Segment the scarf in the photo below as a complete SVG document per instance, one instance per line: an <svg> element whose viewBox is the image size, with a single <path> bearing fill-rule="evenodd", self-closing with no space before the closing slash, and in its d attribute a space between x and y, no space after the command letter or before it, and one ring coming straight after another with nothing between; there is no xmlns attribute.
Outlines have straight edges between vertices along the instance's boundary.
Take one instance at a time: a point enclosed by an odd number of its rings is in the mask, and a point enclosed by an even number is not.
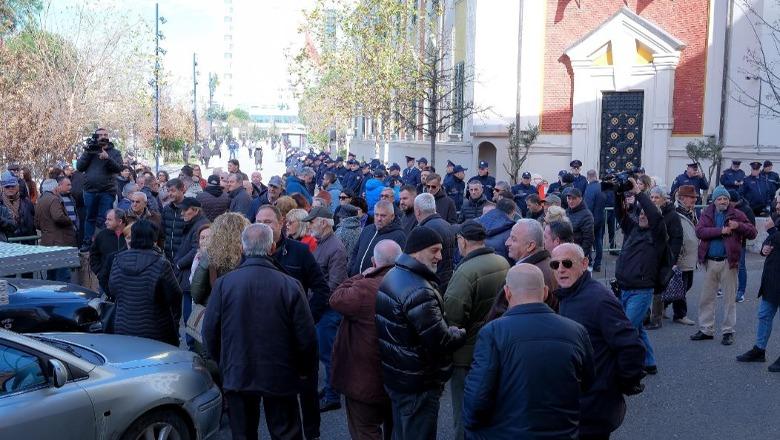
<svg viewBox="0 0 780 440"><path fill-rule="evenodd" d="M12 197L7 196L4 191L0 194L2 197L2 204L6 206L11 212L14 222L18 224L20 215L20 211L21 199L19 193Z"/></svg>
<svg viewBox="0 0 780 440"><path fill-rule="evenodd" d="M66 213L73 223L76 230L79 230L79 221L78 217L76 213L75 205L75 201L73 199L70 195L61 195L60 197L62 201L65 208Z"/></svg>

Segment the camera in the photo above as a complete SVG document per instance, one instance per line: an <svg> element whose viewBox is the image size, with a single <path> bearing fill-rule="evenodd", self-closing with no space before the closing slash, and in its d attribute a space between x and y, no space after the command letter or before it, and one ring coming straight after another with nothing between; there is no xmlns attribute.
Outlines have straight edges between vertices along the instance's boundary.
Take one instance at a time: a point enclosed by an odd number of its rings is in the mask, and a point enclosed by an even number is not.
<svg viewBox="0 0 780 440"><path fill-rule="evenodd" d="M103 149L105 147L111 144L108 138L98 139L98 134L96 133L86 140L85 152L90 153L99 154Z"/></svg>
<svg viewBox="0 0 780 440"><path fill-rule="evenodd" d="M606 191L613 190L617 193L621 194L633 190L633 183L628 180L634 176L634 171L625 171L618 173L613 171L606 174L602 180L601 185L602 191Z"/></svg>

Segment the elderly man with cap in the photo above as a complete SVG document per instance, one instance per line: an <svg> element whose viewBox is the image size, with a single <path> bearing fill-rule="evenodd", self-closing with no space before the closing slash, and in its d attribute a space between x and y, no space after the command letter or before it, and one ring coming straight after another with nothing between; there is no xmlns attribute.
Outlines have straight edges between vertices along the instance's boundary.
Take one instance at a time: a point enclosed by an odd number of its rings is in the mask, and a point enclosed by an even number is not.
<svg viewBox="0 0 780 440"><path fill-rule="evenodd" d="M693 274L697 267L698 251L699 240L696 236L696 227L698 220L695 209L696 197L695 189L689 185L684 185L679 188L676 195L676 212L680 219L683 236L682 245L676 263L677 269L681 271L686 294L693 285ZM695 325L695 322L687 317L687 300L683 298L672 302L673 312L673 322L686 325Z"/></svg>
<svg viewBox="0 0 780 440"><path fill-rule="evenodd" d="M724 296L724 313L722 325L722 345L733 345L736 320L736 303L737 275L743 239L754 239L757 234L756 228L750 223L745 214L729 205L730 199L728 191L722 186L718 186L713 192L713 203L703 210L701 218L696 227L696 234L700 241L698 252L698 261L705 269L705 278L700 296L699 313L699 331L691 336L691 340L714 340L715 320L715 306L717 291L721 289Z"/></svg>
<svg viewBox="0 0 780 440"><path fill-rule="evenodd" d="M586 177L581 174L580 171L583 163L579 160L574 160L570 162L571 175L573 176L572 187L579 189L583 195L588 184Z"/></svg>
<svg viewBox="0 0 780 440"><path fill-rule="evenodd" d="M701 204L701 191L705 191L709 188L709 184L699 169L698 163L694 162L692 163L688 163L686 171L675 178L670 190L670 196L673 197L680 186L685 185L689 185L693 186L697 194L697 204Z"/></svg>
<svg viewBox="0 0 780 440"><path fill-rule="evenodd" d="M455 205L456 211L460 212L464 203L465 185L464 181L466 169L459 165L457 165L452 168L452 173L446 175L443 183L445 192L453 201Z"/></svg>
<svg viewBox="0 0 780 440"><path fill-rule="evenodd" d="M478 170L478 174L470 178L469 181L477 180L481 182L483 186L484 194L488 201L492 201L493 194L493 190L496 186L496 181L495 177L491 176L489 172L489 163L483 160L479 162Z"/></svg>
<svg viewBox="0 0 780 440"><path fill-rule="evenodd" d="M478 180L471 180L468 185L468 194L465 201L463 203L458 219L458 223L462 223L466 221L480 217L484 206L487 200L482 183Z"/></svg>
<svg viewBox="0 0 780 440"><path fill-rule="evenodd" d="M467 334L465 345L453 353L453 372L451 386L455 439L462 440L464 435L462 415L463 411L463 400L464 382L472 363L477 335L494 301L496 293L502 288L509 265L506 259L494 253L493 249L485 246L486 230L481 224L473 220L468 220L462 224L456 237L459 251L463 257L451 278L444 295L444 310L447 323L452 326L466 329Z"/></svg>
<svg viewBox="0 0 780 440"><path fill-rule="evenodd" d="M442 259L442 239L436 231L424 226L417 226L409 236L403 252L396 261L396 266L388 272L379 287L376 303L376 325L379 342L380 358L385 386L392 403L394 439L436 439L440 395L452 372L452 353L466 342L466 330L448 326L445 320L443 309L443 301L438 289L437 266Z"/></svg>
<svg viewBox="0 0 780 440"><path fill-rule="evenodd" d="M731 161L731 167L722 172L719 182L728 190L740 190L746 176L744 171L740 169L741 161L735 159Z"/></svg>
<svg viewBox="0 0 780 440"><path fill-rule="evenodd" d="M472 439L579 438L580 418L580 399L591 386L596 378L593 349L586 329L575 321L555 314L543 301L549 293L540 270L531 264L519 264L508 271L502 293L509 303L509 309L502 319L490 322L480 331L474 354L474 363L466 382L465 425Z"/></svg>
<svg viewBox="0 0 780 440"><path fill-rule="evenodd" d="M754 215L758 216L771 211L770 207L774 194L772 185L765 174L761 173L761 163L756 161L750 163L751 169L751 174L745 178L741 190L741 194L747 201L753 211Z"/></svg>
<svg viewBox="0 0 780 440"><path fill-rule="evenodd" d="M566 198L568 207L566 214L571 222L574 235L574 243L580 245L587 256L589 256L595 242L594 223L594 217L583 201L583 194L579 188L574 187L567 189Z"/></svg>
<svg viewBox="0 0 780 440"><path fill-rule="evenodd" d="M15 237L36 236L35 217L35 206L27 197L23 197L21 193L21 188L27 185L19 185L19 179L13 175L10 171L4 171L0 177L0 185L2 185L2 193L0 193L0 204L5 206L8 209L15 227L13 231L6 234L8 238ZM33 243L23 243L26 244L35 244Z"/></svg>
<svg viewBox="0 0 780 440"><path fill-rule="evenodd" d="M260 207L264 205L274 205L277 200L282 196L287 194L284 190L281 177L277 176L272 176L269 180L267 187L267 191L259 197L252 200L248 212L250 220L253 221Z"/></svg>
<svg viewBox="0 0 780 440"><path fill-rule="evenodd" d="M521 179L519 183L511 187L511 191L513 194L515 203L516 203L520 210L520 214L522 217L526 217L528 208L527 209L526 198L532 194L537 194L537 188L531 184L531 180L532 176L531 173L526 171L521 174Z"/></svg>
<svg viewBox="0 0 780 440"><path fill-rule="evenodd" d="M771 189L773 196L777 190L780 189L780 175L776 172L773 171L773 163L769 160L765 160L763 163L763 168L761 174L766 177L770 185Z"/></svg>
<svg viewBox="0 0 780 440"><path fill-rule="evenodd" d="M207 186L202 192L198 194L196 198L201 204L203 213L210 221L214 221L218 216L228 211L230 207L231 202L230 198L220 185L220 176L216 175L210 175L207 180Z"/></svg>

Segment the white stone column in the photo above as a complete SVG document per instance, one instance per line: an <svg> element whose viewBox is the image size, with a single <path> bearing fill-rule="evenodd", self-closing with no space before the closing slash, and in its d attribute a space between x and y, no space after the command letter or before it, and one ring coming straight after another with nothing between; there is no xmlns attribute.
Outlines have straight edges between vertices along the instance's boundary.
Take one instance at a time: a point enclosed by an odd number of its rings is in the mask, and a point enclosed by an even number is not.
<svg viewBox="0 0 780 440"><path fill-rule="evenodd" d="M583 163L583 169L587 170L596 167L599 154L599 146L593 143L593 130L597 130L592 121L593 100L598 99L595 95L589 68L593 62L589 60L571 60L574 79L573 89L571 145L572 159L580 159Z"/></svg>
<svg viewBox="0 0 780 440"><path fill-rule="evenodd" d="M643 158L650 158L645 166L646 171L658 177L660 182L669 183L667 179L668 173L667 167L668 161L668 154L674 122L673 111L673 100L675 69L679 61L679 53L673 54L656 55L653 61L656 71L654 89L652 114L648 115L652 123L652 133L647 134L652 137L650 143L651 149L643 148Z"/></svg>

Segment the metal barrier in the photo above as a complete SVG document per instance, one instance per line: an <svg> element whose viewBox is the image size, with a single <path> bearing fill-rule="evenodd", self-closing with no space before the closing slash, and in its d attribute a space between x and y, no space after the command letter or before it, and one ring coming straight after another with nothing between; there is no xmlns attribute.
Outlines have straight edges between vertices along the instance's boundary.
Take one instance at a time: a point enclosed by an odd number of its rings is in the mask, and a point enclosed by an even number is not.
<svg viewBox="0 0 780 440"><path fill-rule="evenodd" d="M41 236L39 233L38 235L30 236L14 237L8 238L8 242L11 243L17 243L30 241L34 241L35 244L38 244L39 240L40 240Z"/></svg>

